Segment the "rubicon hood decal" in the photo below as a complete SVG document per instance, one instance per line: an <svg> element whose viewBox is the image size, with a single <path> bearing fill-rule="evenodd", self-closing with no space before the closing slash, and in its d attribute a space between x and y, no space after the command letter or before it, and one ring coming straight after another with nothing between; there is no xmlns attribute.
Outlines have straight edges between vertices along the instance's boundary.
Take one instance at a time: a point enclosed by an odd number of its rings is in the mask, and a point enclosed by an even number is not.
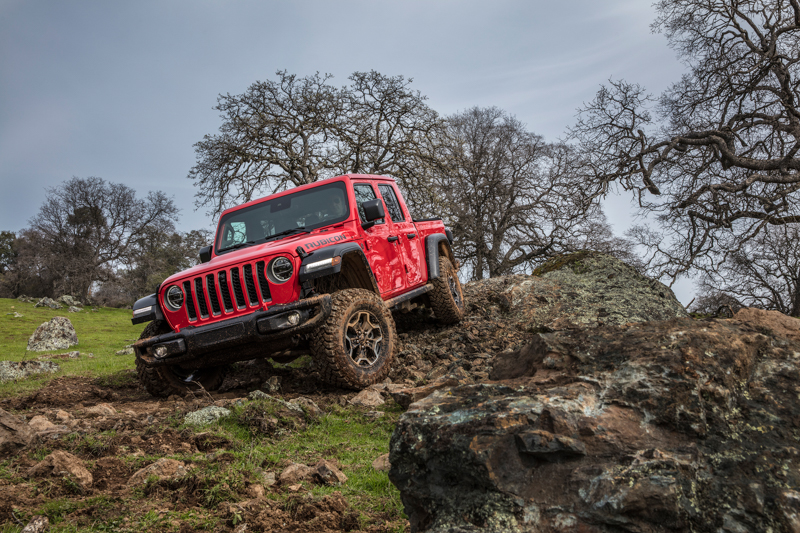
<svg viewBox="0 0 800 533"><path fill-rule="evenodd" d="M313 241L310 241L302 245L305 251L307 251L318 248L325 245L332 244L343 241L347 240L347 236L341 234L328 237Z"/></svg>

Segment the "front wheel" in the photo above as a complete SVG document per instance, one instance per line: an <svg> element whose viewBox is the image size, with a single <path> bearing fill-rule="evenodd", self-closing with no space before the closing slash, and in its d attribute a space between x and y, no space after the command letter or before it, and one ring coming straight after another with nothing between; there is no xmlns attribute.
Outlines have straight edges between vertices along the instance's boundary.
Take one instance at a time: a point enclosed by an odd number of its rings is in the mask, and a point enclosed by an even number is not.
<svg viewBox="0 0 800 533"><path fill-rule="evenodd" d="M430 294L430 298L431 306L437 319L445 324L454 324L460 322L465 313L465 309L463 291L455 268L447 257L441 255L439 259L440 276L431 281L434 287Z"/></svg>
<svg viewBox="0 0 800 533"><path fill-rule="evenodd" d="M158 397L167 397L173 394L183 395L187 393L200 390L213 391L220 387L227 373L228 366L222 366L199 369L188 369L177 365L154 367L146 366L137 356L136 361L137 374L140 382L151 395ZM141 335L140 340L172 331L164 321L153 321L147 325Z"/></svg>
<svg viewBox="0 0 800 533"><path fill-rule="evenodd" d="M348 289L332 294L331 315L312 337L311 350L320 367L321 376L326 382L347 388L363 389L388 377L397 344L395 327L391 314L379 296L369 291L361 289Z"/></svg>

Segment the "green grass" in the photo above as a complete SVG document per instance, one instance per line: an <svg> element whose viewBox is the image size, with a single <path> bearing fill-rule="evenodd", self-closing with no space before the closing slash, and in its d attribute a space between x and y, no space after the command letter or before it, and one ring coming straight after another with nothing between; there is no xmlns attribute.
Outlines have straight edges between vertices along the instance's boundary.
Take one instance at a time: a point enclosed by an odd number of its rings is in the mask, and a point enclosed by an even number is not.
<svg viewBox="0 0 800 533"><path fill-rule="evenodd" d="M53 378L65 375L83 375L111 379L121 371L134 368L134 359L133 355L119 356L114 354L138 338L146 324L131 325L131 311L126 309L100 308L94 313L89 306L79 313L68 313L66 309L35 308L33 304L10 299L0 299L0 360L13 361L32 360L44 355L79 351L81 355L78 359L55 359L62 369L54 374L41 374L16 382L0 382L0 398L31 391L41 387ZM56 316L68 317L75 328L79 344L68 349L49 352L32 352L26 350L28 340L38 326ZM13 317L14 311L25 316L18 318ZM90 352L95 357L89 358Z"/></svg>

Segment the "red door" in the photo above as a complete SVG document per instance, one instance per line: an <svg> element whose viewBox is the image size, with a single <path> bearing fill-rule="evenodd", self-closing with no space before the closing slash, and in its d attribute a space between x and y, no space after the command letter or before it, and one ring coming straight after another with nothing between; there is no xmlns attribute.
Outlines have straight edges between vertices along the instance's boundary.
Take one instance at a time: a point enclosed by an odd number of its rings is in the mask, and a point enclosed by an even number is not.
<svg viewBox="0 0 800 533"><path fill-rule="evenodd" d="M423 285L426 280L427 269L423 266L425 258L422 239L418 234L409 213L403 208L404 203L398 200L399 191L390 184L380 184L378 187L387 209L387 214L391 223L392 234L398 238L394 242L400 249L404 259L403 263L406 279L406 286L410 289Z"/></svg>
<svg viewBox="0 0 800 533"><path fill-rule="evenodd" d="M389 298L405 290L405 275L401 250L397 243L391 222L384 219L364 231L365 237L365 254L376 278L381 295L384 299ZM357 183L353 185L361 223L365 222L361 202L377 198L371 183Z"/></svg>

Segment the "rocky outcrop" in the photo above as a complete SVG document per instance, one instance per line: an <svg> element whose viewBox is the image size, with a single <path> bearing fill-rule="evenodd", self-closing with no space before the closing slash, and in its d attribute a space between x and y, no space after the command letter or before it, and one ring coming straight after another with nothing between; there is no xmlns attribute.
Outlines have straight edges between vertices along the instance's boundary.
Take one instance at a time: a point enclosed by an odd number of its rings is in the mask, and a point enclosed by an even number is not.
<svg viewBox="0 0 800 533"><path fill-rule="evenodd" d="M65 349L78 344L78 340L76 332L72 324L68 318L58 316L39 326L28 341L27 350L32 351L44 351Z"/></svg>
<svg viewBox="0 0 800 533"><path fill-rule="evenodd" d="M14 381L25 378L33 374L46 373L52 373L56 372L60 369L59 365L51 361L0 361L0 382L5 381Z"/></svg>
<svg viewBox="0 0 800 533"><path fill-rule="evenodd" d="M797 384L800 377L800 342L744 320L674 320L539 334L520 351L498 355L493 362L492 378L504 381L462 386L439 391L411 405L398 424L390 443L390 478L399 489L413 531L776 531L796 531L800 525L800 401Z"/></svg>

